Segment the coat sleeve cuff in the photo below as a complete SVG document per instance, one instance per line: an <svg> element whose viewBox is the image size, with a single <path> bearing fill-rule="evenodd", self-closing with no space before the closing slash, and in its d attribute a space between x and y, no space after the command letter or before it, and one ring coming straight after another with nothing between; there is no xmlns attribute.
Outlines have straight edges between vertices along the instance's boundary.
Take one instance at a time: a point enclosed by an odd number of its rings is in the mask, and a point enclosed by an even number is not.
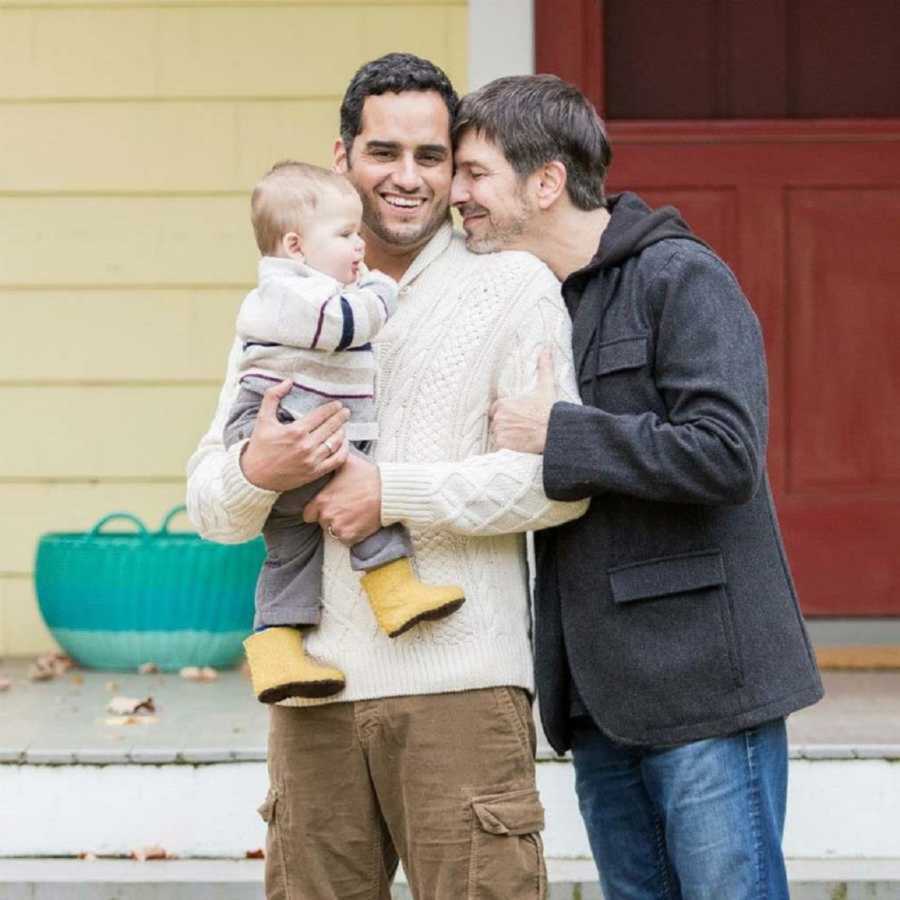
<svg viewBox="0 0 900 900"><path fill-rule="evenodd" d="M591 487L589 481L579 480L577 471L573 463L573 456L578 450L572 446L572 435L577 433L576 425L577 421L584 418L587 411L585 407L578 404L560 401L554 404L551 413L543 456L543 484L545 493L551 500L566 501L578 500L591 496Z"/></svg>

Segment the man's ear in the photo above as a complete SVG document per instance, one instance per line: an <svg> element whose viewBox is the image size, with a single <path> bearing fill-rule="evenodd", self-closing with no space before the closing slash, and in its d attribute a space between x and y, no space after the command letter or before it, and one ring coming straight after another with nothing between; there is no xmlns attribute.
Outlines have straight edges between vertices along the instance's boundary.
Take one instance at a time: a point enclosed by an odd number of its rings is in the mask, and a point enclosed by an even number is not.
<svg viewBox="0 0 900 900"><path fill-rule="evenodd" d="M339 174L346 174L349 168L349 159L347 150L342 139L339 138L335 141L333 153L333 170Z"/></svg>
<svg viewBox="0 0 900 900"><path fill-rule="evenodd" d="M288 257L302 263L304 257L302 249L301 236L295 232L287 232L282 239L282 246Z"/></svg>
<svg viewBox="0 0 900 900"><path fill-rule="evenodd" d="M556 159L547 163L536 172L536 201L540 209L545 210L553 205L565 190L567 178L567 172L564 164Z"/></svg>

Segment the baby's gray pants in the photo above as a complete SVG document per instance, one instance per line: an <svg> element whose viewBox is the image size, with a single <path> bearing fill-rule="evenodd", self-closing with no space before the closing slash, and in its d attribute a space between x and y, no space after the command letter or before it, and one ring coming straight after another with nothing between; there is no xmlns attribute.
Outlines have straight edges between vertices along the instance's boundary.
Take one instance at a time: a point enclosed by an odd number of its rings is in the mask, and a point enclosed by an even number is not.
<svg viewBox="0 0 900 900"><path fill-rule="evenodd" d="M257 582L254 628L282 625L317 625L321 615L323 544L322 530L317 523L305 523L302 518L304 508L329 481L330 475L316 481L280 494L263 528L267 554ZM412 556L413 548L407 531L401 524L382 528L350 549L351 568L358 571L370 570L400 558ZM251 436L263 394L243 382L223 433L226 448ZM283 422L294 421L291 414L279 406L278 417ZM364 452L368 444L358 444L353 452ZM264 390L270 384L262 383L258 386Z"/></svg>

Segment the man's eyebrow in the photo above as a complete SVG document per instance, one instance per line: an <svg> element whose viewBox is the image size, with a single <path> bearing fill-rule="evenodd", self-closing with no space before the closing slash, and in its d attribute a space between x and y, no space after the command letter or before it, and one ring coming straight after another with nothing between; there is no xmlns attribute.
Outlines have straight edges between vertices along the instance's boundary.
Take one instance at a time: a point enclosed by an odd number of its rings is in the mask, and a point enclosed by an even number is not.
<svg viewBox="0 0 900 900"><path fill-rule="evenodd" d="M387 150L396 151L402 147L399 142L384 141L378 140L371 140L366 143L366 150ZM448 155L450 151L449 146L441 144L424 144L416 147L414 151L418 154L423 153L430 153Z"/></svg>
<svg viewBox="0 0 900 900"><path fill-rule="evenodd" d="M438 144L427 144L416 147L416 153L448 154L450 152L450 148L446 145Z"/></svg>
<svg viewBox="0 0 900 900"><path fill-rule="evenodd" d="M366 143L366 150L377 149L395 150L399 149L400 144L396 142L373 140L371 140Z"/></svg>

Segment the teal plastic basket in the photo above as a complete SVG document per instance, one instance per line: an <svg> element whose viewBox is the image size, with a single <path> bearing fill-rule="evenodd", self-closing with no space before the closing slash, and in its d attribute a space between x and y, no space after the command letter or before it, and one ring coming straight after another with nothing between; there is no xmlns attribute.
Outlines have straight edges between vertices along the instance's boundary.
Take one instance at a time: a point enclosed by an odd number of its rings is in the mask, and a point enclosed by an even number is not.
<svg viewBox="0 0 900 900"><path fill-rule="evenodd" d="M194 533L169 532L170 521L186 508L179 505L166 515L159 530L151 533L136 515L119 512L104 516L88 533L49 533L39 539L35 568L35 582L40 611L50 631L64 650L84 667L125 671L151 661L164 671L189 666L229 667L241 659L242 641L252 629L255 584L265 553L262 538L236 546L207 542ZM103 530L112 522L130 522L137 530L132 532Z"/></svg>

